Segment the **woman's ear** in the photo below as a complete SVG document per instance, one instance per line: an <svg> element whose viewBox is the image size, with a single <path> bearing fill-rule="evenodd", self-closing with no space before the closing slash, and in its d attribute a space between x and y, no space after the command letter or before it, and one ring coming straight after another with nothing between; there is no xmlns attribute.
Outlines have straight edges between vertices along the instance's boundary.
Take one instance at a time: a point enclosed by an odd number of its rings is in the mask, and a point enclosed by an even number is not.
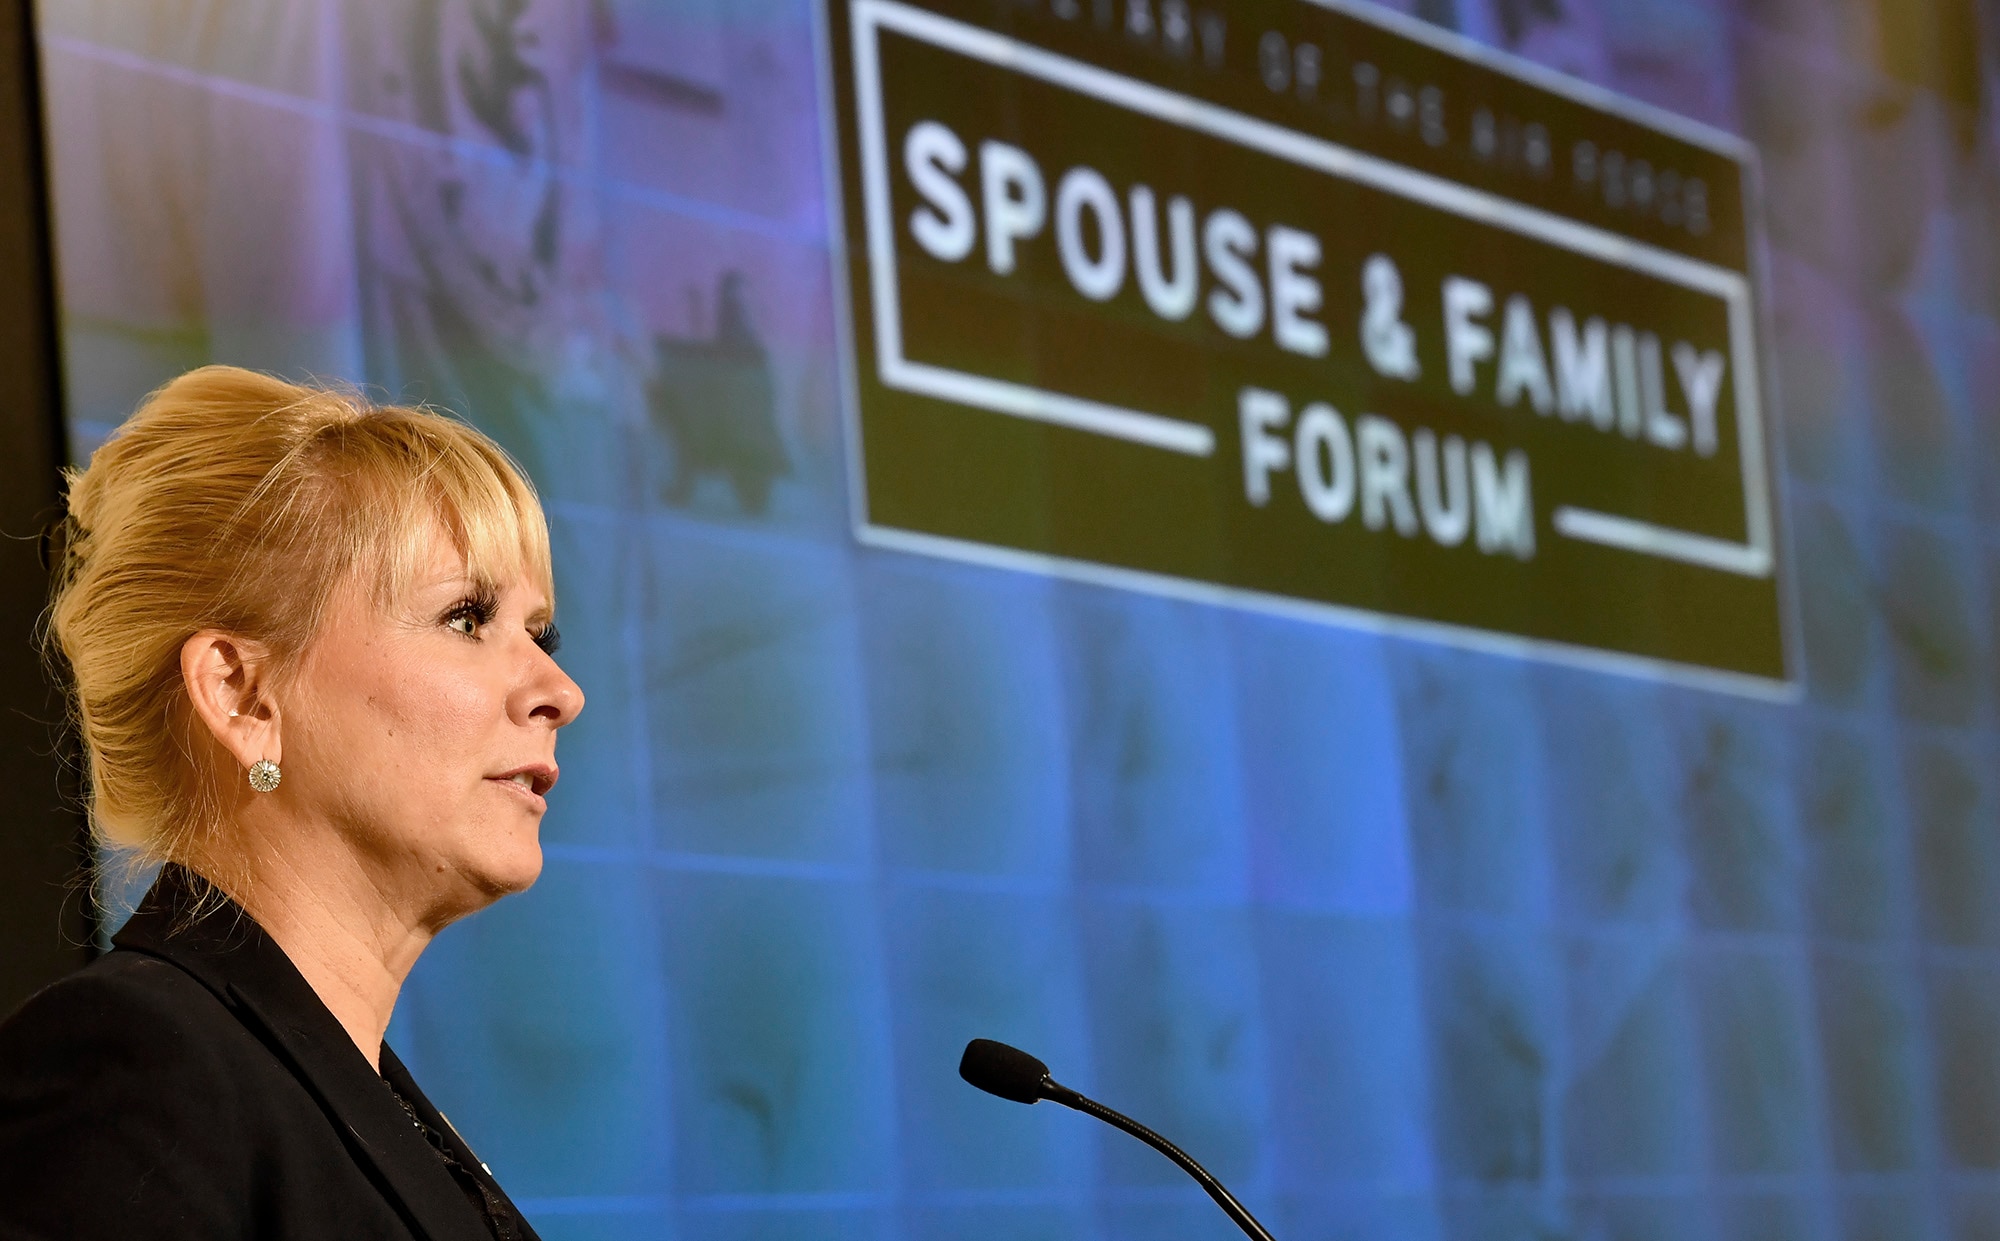
<svg viewBox="0 0 2000 1241"><path fill-rule="evenodd" d="M217 630L203 630L190 637L181 648L181 673L193 711L219 743L245 770L260 759L282 764L281 721L269 651L261 645Z"/></svg>

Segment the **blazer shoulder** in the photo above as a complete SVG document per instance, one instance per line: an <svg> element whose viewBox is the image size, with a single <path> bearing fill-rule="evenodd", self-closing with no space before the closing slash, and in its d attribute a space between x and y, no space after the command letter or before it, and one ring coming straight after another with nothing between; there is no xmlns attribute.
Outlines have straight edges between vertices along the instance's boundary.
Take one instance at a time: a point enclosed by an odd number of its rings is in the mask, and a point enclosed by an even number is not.
<svg viewBox="0 0 2000 1241"><path fill-rule="evenodd" d="M176 965L142 953L115 951L37 993L0 1026L0 1113L12 1118L39 1107L86 1108L90 1105L143 1107L142 1098L172 1096L212 1114L229 1103L236 1094L231 1052L250 1035L215 994Z"/></svg>
<svg viewBox="0 0 2000 1241"><path fill-rule="evenodd" d="M101 1037L138 1039L165 1034L171 1043L177 1033L234 1022L232 1014L213 991L182 968L147 953L117 949L34 994L0 1025L0 1046L24 1048L46 1038L70 1039L86 1033Z"/></svg>
<svg viewBox="0 0 2000 1241"><path fill-rule="evenodd" d="M113 952L37 994L0 1027L0 1236L80 1238L202 1236L224 1239L244 1235L252 1150L259 1137L246 1091L256 1087L239 1072L251 1037L213 992L170 962L137 953Z"/></svg>

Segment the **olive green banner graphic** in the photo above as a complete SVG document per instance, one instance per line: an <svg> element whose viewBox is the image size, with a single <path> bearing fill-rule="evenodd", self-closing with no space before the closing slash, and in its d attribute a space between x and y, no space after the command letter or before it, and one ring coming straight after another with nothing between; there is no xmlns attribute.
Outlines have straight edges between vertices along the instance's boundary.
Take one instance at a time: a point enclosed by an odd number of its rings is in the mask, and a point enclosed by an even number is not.
<svg viewBox="0 0 2000 1241"><path fill-rule="evenodd" d="M866 542L1768 695L1791 692L1747 200L1752 153L1737 140L1397 21L1294 1L1216 7L1145 3L835 0L828 25L848 306L857 525Z"/></svg>

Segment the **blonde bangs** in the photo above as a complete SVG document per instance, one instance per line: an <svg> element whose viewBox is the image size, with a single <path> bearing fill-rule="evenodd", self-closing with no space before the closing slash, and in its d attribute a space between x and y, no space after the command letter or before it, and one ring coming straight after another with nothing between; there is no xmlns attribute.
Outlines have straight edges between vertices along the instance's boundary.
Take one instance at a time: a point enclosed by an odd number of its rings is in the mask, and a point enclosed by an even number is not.
<svg viewBox="0 0 2000 1241"><path fill-rule="evenodd" d="M421 426L416 444L382 444L376 435L342 453L356 470L343 481L352 490L346 501L349 544L355 565L379 565L374 585L384 601L402 596L427 566L435 533L441 527L463 558L466 575L475 582L499 586L520 579L542 592L552 610L555 601L547 522L531 483L503 451L467 426L441 420Z"/></svg>

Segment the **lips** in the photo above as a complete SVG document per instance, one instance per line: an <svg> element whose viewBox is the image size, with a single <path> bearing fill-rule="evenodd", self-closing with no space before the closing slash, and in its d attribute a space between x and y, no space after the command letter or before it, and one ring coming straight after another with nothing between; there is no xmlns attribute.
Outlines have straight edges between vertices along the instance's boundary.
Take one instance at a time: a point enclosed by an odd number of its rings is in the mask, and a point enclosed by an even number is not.
<svg viewBox="0 0 2000 1241"><path fill-rule="evenodd" d="M535 764L521 767L486 778L491 781L515 785L538 798L544 796L556 784L559 774L558 769L552 765Z"/></svg>

